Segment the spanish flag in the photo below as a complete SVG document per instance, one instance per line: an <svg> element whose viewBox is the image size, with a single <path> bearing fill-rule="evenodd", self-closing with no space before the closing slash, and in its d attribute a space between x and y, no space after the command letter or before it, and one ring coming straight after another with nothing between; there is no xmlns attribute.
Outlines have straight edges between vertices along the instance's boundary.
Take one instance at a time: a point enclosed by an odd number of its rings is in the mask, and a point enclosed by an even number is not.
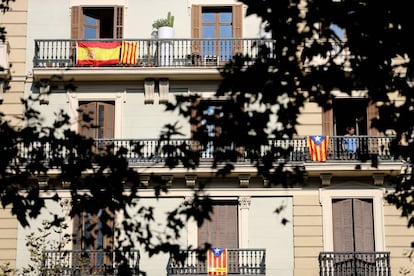
<svg viewBox="0 0 414 276"><path fill-rule="evenodd" d="M86 41L82 42L77 42L77 65L86 65L99 66L114 65L119 63L120 47L120 42L99 42Z"/></svg>
<svg viewBox="0 0 414 276"><path fill-rule="evenodd" d="M327 157L328 141L328 137L326 136L308 136L307 140L308 142L308 146L311 160L314 161L319 161L321 162L326 161Z"/></svg>
<svg viewBox="0 0 414 276"><path fill-rule="evenodd" d="M207 271L209 275L227 275L228 271L228 268L227 249L223 248L212 248L208 251L207 256Z"/></svg>
<svg viewBox="0 0 414 276"><path fill-rule="evenodd" d="M136 64L137 62L137 56L138 50L137 52L138 44L137 42L125 41L124 41L122 42L121 53L121 58L120 63L123 64Z"/></svg>

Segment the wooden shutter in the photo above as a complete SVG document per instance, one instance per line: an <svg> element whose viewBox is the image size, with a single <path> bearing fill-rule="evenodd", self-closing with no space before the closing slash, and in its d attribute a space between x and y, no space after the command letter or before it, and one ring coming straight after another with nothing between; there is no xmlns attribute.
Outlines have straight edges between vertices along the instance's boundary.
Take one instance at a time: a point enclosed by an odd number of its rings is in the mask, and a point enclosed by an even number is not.
<svg viewBox="0 0 414 276"><path fill-rule="evenodd" d="M378 130L375 128L371 128L371 122L374 118L378 117L378 109L376 105L371 101L368 102L367 110L367 114L368 134L369 136L373 136L378 135Z"/></svg>
<svg viewBox="0 0 414 276"><path fill-rule="evenodd" d="M324 108L322 115L322 134L325 135L329 136L331 135L335 135L337 134L333 132L333 109L332 106L329 110L325 110ZM332 104L332 101L329 101L328 104Z"/></svg>
<svg viewBox="0 0 414 276"><path fill-rule="evenodd" d="M202 9L201 5L192 5L191 15L192 33L192 38L201 38L202 36L202 20L201 22L202 16Z"/></svg>
<svg viewBox="0 0 414 276"><path fill-rule="evenodd" d="M191 32L192 38L202 38L202 7L199 5L192 5L191 14ZM201 54L201 43L198 41L193 41L192 46L192 54L199 55Z"/></svg>
<svg viewBox="0 0 414 276"><path fill-rule="evenodd" d="M124 8L121 6L115 6L114 9L114 35L113 37L117 39L122 39L123 37L123 30L124 12Z"/></svg>
<svg viewBox="0 0 414 276"><path fill-rule="evenodd" d="M100 138L114 138L114 125L115 107L113 102L108 103L102 102L98 104L98 113L99 111L98 123L101 130L100 129L101 134L97 137Z"/></svg>
<svg viewBox="0 0 414 276"><path fill-rule="evenodd" d="M96 102L82 102L80 103L79 104L79 118L78 133L86 137L87 138L95 138L97 137L96 132L96 128L92 128L93 125L96 124L96 115L97 111L96 108ZM88 116L90 117L91 121L84 121L83 118L87 116Z"/></svg>
<svg viewBox="0 0 414 276"><path fill-rule="evenodd" d="M334 251L343 252L348 251L371 252L375 250L374 233L373 211L372 206L373 208L372 200L368 199L358 199L345 199L333 200L332 205L333 230L334 246Z"/></svg>
<svg viewBox="0 0 414 276"><path fill-rule="evenodd" d="M83 29L83 14L82 7L80 6L73 6L71 9L71 38L74 39L83 39L84 30Z"/></svg>
<svg viewBox="0 0 414 276"><path fill-rule="evenodd" d="M352 207L352 199L343 199L339 200L334 200L332 203L332 210L333 228L334 250L339 252L350 251L354 250L353 228Z"/></svg>
<svg viewBox="0 0 414 276"><path fill-rule="evenodd" d="M374 235L373 215L372 200L353 199L353 203L354 223L355 251L371 252L375 250Z"/></svg>
<svg viewBox="0 0 414 276"><path fill-rule="evenodd" d="M234 5L232 8L232 26L233 38L242 38L242 28L243 10L242 5ZM235 41L233 47L233 55L240 53L243 53L243 45L242 41Z"/></svg>
<svg viewBox="0 0 414 276"><path fill-rule="evenodd" d="M221 204L215 204L213 208L213 212L211 220L205 220L202 226L198 230L198 243L200 247L206 242L210 243L214 247L234 248L238 248L238 225L237 204L233 203L223 203Z"/></svg>
<svg viewBox="0 0 414 276"><path fill-rule="evenodd" d="M79 105L79 116L81 120L83 114L87 115L93 120L90 122L79 122L78 132L82 135L88 138L114 138L114 128L115 124L114 120L115 116L115 106L114 102L93 102L81 102ZM93 124L95 126L100 126L97 128L92 128Z"/></svg>
<svg viewBox="0 0 414 276"><path fill-rule="evenodd" d="M241 5L235 5L232 7L233 25L233 37L236 38L241 38L242 36L242 28L243 10L243 6Z"/></svg>

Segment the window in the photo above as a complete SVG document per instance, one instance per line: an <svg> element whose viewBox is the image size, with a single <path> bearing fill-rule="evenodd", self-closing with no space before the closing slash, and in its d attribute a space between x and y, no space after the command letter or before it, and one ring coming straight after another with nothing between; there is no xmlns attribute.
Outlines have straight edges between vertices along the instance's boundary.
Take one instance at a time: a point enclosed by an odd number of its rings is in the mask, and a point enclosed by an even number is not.
<svg viewBox="0 0 414 276"><path fill-rule="evenodd" d="M79 104L79 118L81 118L79 125L78 132L82 135L88 138L102 139L103 138L114 138L114 131L115 125L114 121L115 115L115 102L109 101L110 102L98 101L80 101ZM83 117L91 120L90 121L81 119Z"/></svg>
<svg viewBox="0 0 414 276"><path fill-rule="evenodd" d="M328 252L345 250L356 251L365 251L369 252L378 251L384 251L383 193L383 189L372 189L371 185L355 182L354 181L340 184L335 188L320 189L320 201L322 205L323 231L323 235L324 251ZM363 243L360 239L364 239Z"/></svg>
<svg viewBox="0 0 414 276"><path fill-rule="evenodd" d="M77 250L88 250L87 255L78 256L79 258L74 258L73 261L75 266L80 265L79 262L83 265L88 265L92 268L98 268L107 265L111 266L112 260L111 254L107 254L104 252L113 249L113 233L109 234L110 232L114 230L114 226L113 213L105 209L101 209L95 214L84 213L83 215L74 217L74 227L75 231L73 235L73 248Z"/></svg>
<svg viewBox="0 0 414 276"><path fill-rule="evenodd" d="M118 6L114 7L86 7L74 6L72 9L72 28L71 35L73 39L90 39L113 38L122 38L123 34L123 7Z"/></svg>
<svg viewBox="0 0 414 276"><path fill-rule="evenodd" d="M200 44L195 43L193 46L193 51L200 54L203 58L205 62L212 62L217 64L221 60L229 60L237 52L241 52L242 47L241 43L236 43L230 38L238 38L242 37L242 6L240 5L216 7L208 6L193 5L192 10L192 37L206 39ZM219 38L220 40L214 40Z"/></svg>
<svg viewBox="0 0 414 276"><path fill-rule="evenodd" d="M367 135L367 131L369 127L367 121L367 99L354 99L350 98L348 99L341 99L333 101L333 111L335 130L336 135L344 135L347 133L346 130L347 127L355 127L355 135Z"/></svg>
<svg viewBox="0 0 414 276"><path fill-rule="evenodd" d="M355 135L376 135L378 131L370 127L371 120L377 116L378 112L376 106L368 101L366 98L342 98L338 99L335 99L332 104L333 108L324 112L322 119L322 130L324 135L346 135L346 128L351 126L355 128Z"/></svg>
<svg viewBox="0 0 414 276"><path fill-rule="evenodd" d="M357 251L360 252L371 252L375 251L374 234L372 199L345 198L343 199L333 199L332 202L333 237L334 241L334 251L339 252Z"/></svg>
<svg viewBox="0 0 414 276"><path fill-rule="evenodd" d="M206 242L212 244L212 247L234 248L238 248L238 207L237 202L222 202L216 201L213 206L213 214L211 214L211 220L205 220L201 227L198 230L198 242L199 246L203 246Z"/></svg>

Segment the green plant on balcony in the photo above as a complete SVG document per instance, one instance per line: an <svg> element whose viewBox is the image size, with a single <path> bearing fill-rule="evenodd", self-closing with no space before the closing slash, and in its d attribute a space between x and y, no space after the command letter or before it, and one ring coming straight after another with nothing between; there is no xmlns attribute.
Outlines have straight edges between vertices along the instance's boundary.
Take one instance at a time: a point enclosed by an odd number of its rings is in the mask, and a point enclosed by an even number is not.
<svg viewBox="0 0 414 276"><path fill-rule="evenodd" d="M162 18L158 19L153 22L152 26L154 29L158 29L162 27L173 27L174 23L174 16L171 15L171 12L168 12L167 17L168 18Z"/></svg>

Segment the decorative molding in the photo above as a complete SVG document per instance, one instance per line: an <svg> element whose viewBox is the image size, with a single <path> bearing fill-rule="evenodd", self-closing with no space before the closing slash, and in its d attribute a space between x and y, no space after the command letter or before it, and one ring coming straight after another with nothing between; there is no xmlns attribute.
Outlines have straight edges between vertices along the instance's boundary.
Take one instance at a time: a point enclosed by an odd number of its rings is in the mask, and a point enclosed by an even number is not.
<svg viewBox="0 0 414 276"><path fill-rule="evenodd" d="M330 185L331 183L332 178L332 174L325 173L321 173L323 174L320 174L321 184L325 186L326 185Z"/></svg>
<svg viewBox="0 0 414 276"><path fill-rule="evenodd" d="M59 203L62 208L63 213L66 215L68 215L70 213L71 207L71 200L67 198L62 198Z"/></svg>
<svg viewBox="0 0 414 276"><path fill-rule="evenodd" d="M142 187L148 187L149 185L150 179L150 175L140 175L140 183Z"/></svg>
<svg viewBox="0 0 414 276"><path fill-rule="evenodd" d="M239 177L240 187L245 187L245 188L249 186L250 180L250 175L248 174L240 174Z"/></svg>
<svg viewBox="0 0 414 276"><path fill-rule="evenodd" d="M384 174L377 173L379 174L373 174L373 181L374 185L377 185L382 186L384 183Z"/></svg>
<svg viewBox="0 0 414 276"><path fill-rule="evenodd" d="M169 80L167 79L159 79L159 102L162 103L168 102L169 94Z"/></svg>
<svg viewBox="0 0 414 276"><path fill-rule="evenodd" d="M71 182L69 181L62 181L62 187L65 189L67 189L71 187Z"/></svg>
<svg viewBox="0 0 414 276"><path fill-rule="evenodd" d="M47 188L48 186L49 177L47 176L37 176L37 180L39 188Z"/></svg>
<svg viewBox="0 0 414 276"><path fill-rule="evenodd" d="M186 186L190 188L194 188L196 184L197 178L197 176L195 175L185 175Z"/></svg>
<svg viewBox="0 0 414 276"><path fill-rule="evenodd" d="M174 175L163 175L162 177L161 175L161 180L164 181L165 181L165 185L168 187L171 187L172 186L173 176Z"/></svg>
<svg viewBox="0 0 414 276"><path fill-rule="evenodd" d="M242 209L249 209L251 204L251 197L239 197L238 202L241 210Z"/></svg>
<svg viewBox="0 0 414 276"><path fill-rule="evenodd" d="M154 103L154 97L155 83L154 79L145 79L144 84L144 96L145 102L146 104L150 104Z"/></svg>
<svg viewBox="0 0 414 276"><path fill-rule="evenodd" d="M49 80L43 79L41 79L39 83L39 102L41 105L44 104L49 104L50 85Z"/></svg>

